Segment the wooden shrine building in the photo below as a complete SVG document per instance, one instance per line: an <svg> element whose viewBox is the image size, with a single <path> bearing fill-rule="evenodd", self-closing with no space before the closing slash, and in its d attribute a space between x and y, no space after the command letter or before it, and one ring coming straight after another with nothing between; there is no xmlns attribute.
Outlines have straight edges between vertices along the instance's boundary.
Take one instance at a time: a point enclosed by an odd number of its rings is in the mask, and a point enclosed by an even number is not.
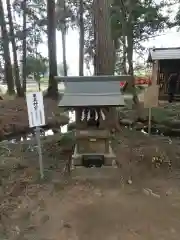
<svg viewBox="0 0 180 240"><path fill-rule="evenodd" d="M111 138L110 129L108 128L108 124L113 118L113 111L111 111L114 107L121 106L125 105L123 96L120 91L119 84L120 81L127 81L132 77L128 76L85 76L81 77L57 77L58 82L63 81L65 84L65 91L63 96L59 103L59 107L70 109L75 111L76 115L76 129L75 133L76 139L76 143L72 160L74 166L82 166L89 167L94 166L98 167L107 166L111 166L116 157L112 149L111 144Z"/></svg>
<svg viewBox="0 0 180 240"><path fill-rule="evenodd" d="M180 100L180 48L154 48L149 50L148 62L152 64L152 83L160 85L159 86L159 100L166 100L168 96L168 80L170 76L170 75L176 73L177 75L177 80L175 96L175 100Z"/></svg>

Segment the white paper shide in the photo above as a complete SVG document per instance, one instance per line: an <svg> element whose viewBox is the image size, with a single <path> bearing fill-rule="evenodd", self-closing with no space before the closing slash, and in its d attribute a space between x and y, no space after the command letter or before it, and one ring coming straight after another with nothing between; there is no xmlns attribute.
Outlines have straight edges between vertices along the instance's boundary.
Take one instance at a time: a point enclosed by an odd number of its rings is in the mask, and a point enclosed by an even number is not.
<svg viewBox="0 0 180 240"><path fill-rule="evenodd" d="M43 96L42 92L31 92L26 94L26 99L28 112L29 124L30 128L34 127L43 126L45 125L45 115L44 111Z"/></svg>

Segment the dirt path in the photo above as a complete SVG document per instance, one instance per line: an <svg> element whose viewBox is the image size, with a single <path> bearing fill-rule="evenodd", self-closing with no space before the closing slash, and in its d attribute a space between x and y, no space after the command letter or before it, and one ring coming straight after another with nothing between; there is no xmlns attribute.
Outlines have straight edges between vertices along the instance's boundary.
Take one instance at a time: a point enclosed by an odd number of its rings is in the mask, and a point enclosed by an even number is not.
<svg viewBox="0 0 180 240"><path fill-rule="evenodd" d="M42 187L35 185L26 188L26 195L19 197L19 206L12 212L11 219L11 229L8 240L32 240L36 239L41 240L112 240L118 240L122 239L131 240L141 239L145 240L178 240L180 235L180 204L179 200L180 196L179 185L178 181L169 181L162 179L145 180L139 184L128 185L123 188L119 186L118 182L108 182L106 185L101 182L82 182L70 184L64 188L63 185L57 182L53 184L47 184ZM143 188L151 188L149 190Z"/></svg>

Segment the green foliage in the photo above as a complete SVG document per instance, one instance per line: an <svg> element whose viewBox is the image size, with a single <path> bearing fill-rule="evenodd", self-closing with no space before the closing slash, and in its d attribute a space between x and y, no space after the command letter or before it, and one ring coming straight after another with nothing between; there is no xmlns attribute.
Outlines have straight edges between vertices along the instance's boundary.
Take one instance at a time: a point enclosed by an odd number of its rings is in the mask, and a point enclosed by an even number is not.
<svg viewBox="0 0 180 240"><path fill-rule="evenodd" d="M39 44L43 42L42 38L44 34L45 33L46 33L47 20L46 15L46 4L44 0L30 0L32 1L27 0L27 6L25 10L26 11L27 27L26 32L27 38L26 36L27 42L27 53L32 53L36 51ZM22 42L23 36L24 34L22 30L22 26L18 23L16 22L20 22L19 19L21 19L23 14L24 9L23 2L22 0L14 0L13 4L13 8L15 12L15 17L14 21L15 33L18 50L21 52L22 50Z"/></svg>
<svg viewBox="0 0 180 240"><path fill-rule="evenodd" d="M167 5L167 1L160 2L158 3L152 0L137 0L133 1L124 0L126 1L118 0L114 0L114 1L111 7L111 20L112 36L114 40L117 54L116 63L116 72L121 72L121 68L123 70L125 65L127 64L129 67L133 65L133 52L136 52L140 58L144 60L144 53L146 49L142 43L146 41L151 38L155 37L160 34L166 29L174 26L173 23L168 15L164 10ZM126 63L124 65L124 60Z"/></svg>
<svg viewBox="0 0 180 240"><path fill-rule="evenodd" d="M48 66L47 63L47 59L42 57L42 56L38 55L40 56L34 57L33 55L29 55L26 60L27 77L28 76L32 74L35 76L36 81L39 81L41 77L45 76L44 75L47 71Z"/></svg>
<svg viewBox="0 0 180 240"><path fill-rule="evenodd" d="M134 0L133 2L128 0L122 1L124 4L124 9L121 8L120 1L122 0L114 0L111 6L111 18L112 34L115 44L116 50L119 51L123 44L122 41L123 30L122 28L123 24L131 24L133 28L133 50L140 54L145 51L145 47L141 43L157 35L165 30L165 29L173 26L169 19L169 16L164 13L164 8L170 4L173 4L175 0L163 1L159 1L149 0ZM88 64L93 59L94 55L94 44L93 15L92 0L84 1L84 14L85 36L85 60ZM77 22L78 16L78 8L79 0L66 0L67 6L71 9L73 17ZM123 56L122 50L117 56L118 60ZM125 26L126 32L126 38L130 27ZM116 67L119 68L121 63ZM125 12L125 18L123 17ZM126 42L126 48L127 46L127 40ZM132 5L134 5L132 10ZM132 15L130 20L130 15ZM78 25L78 21L76 24Z"/></svg>
<svg viewBox="0 0 180 240"><path fill-rule="evenodd" d="M69 143L73 144L75 140L75 136L74 131L68 131L68 132L63 134L60 139L60 143L63 144L69 144Z"/></svg>
<svg viewBox="0 0 180 240"><path fill-rule="evenodd" d="M56 5L56 24L57 30L64 31L66 32L71 26L73 28L77 26L77 5L76 1L73 2L65 0L57 0Z"/></svg>
<svg viewBox="0 0 180 240"><path fill-rule="evenodd" d="M163 31L166 27L170 26L170 24L168 16L164 16L164 14L162 14L162 4L156 4L154 1L150 0L137 0L132 11L130 12L129 7L130 9L130 4L129 6L130 1L125 0L125 9L123 9L120 5L120 1L114 0L114 2L112 6L112 13L111 17L112 31L113 39L117 42L115 43L119 42L117 40L122 37L123 33L123 24L128 24L130 14L132 15L132 22L129 23L133 26L133 41L135 45L135 47L139 47L139 45L141 41L145 41L150 38ZM123 19L123 11L125 11L124 13L126 17L127 18ZM127 36L128 32L128 30L126 27L126 31L125 35ZM118 45L117 48L119 47Z"/></svg>
<svg viewBox="0 0 180 240"><path fill-rule="evenodd" d="M179 31L180 27L180 4L178 4L177 7L177 12L175 18L174 25L172 26L177 26Z"/></svg>
<svg viewBox="0 0 180 240"><path fill-rule="evenodd" d="M64 76L64 70L63 63L60 63L57 65L58 75L63 76ZM69 66L65 66L67 67L67 72L69 70Z"/></svg>

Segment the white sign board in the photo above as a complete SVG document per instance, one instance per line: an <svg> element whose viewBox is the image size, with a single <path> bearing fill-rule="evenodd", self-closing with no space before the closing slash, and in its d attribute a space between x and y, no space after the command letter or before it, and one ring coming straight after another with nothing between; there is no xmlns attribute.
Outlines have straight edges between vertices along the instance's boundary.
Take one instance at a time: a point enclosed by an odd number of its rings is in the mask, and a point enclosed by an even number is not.
<svg viewBox="0 0 180 240"><path fill-rule="evenodd" d="M26 94L26 99L28 112L29 124L30 128L34 127L43 126L45 125L45 115L44 111L43 96L42 92L31 92Z"/></svg>
<svg viewBox="0 0 180 240"><path fill-rule="evenodd" d="M153 85L149 86L146 90L144 94L144 106L145 108L149 108L158 107L158 103L159 91L159 86L157 85Z"/></svg>

